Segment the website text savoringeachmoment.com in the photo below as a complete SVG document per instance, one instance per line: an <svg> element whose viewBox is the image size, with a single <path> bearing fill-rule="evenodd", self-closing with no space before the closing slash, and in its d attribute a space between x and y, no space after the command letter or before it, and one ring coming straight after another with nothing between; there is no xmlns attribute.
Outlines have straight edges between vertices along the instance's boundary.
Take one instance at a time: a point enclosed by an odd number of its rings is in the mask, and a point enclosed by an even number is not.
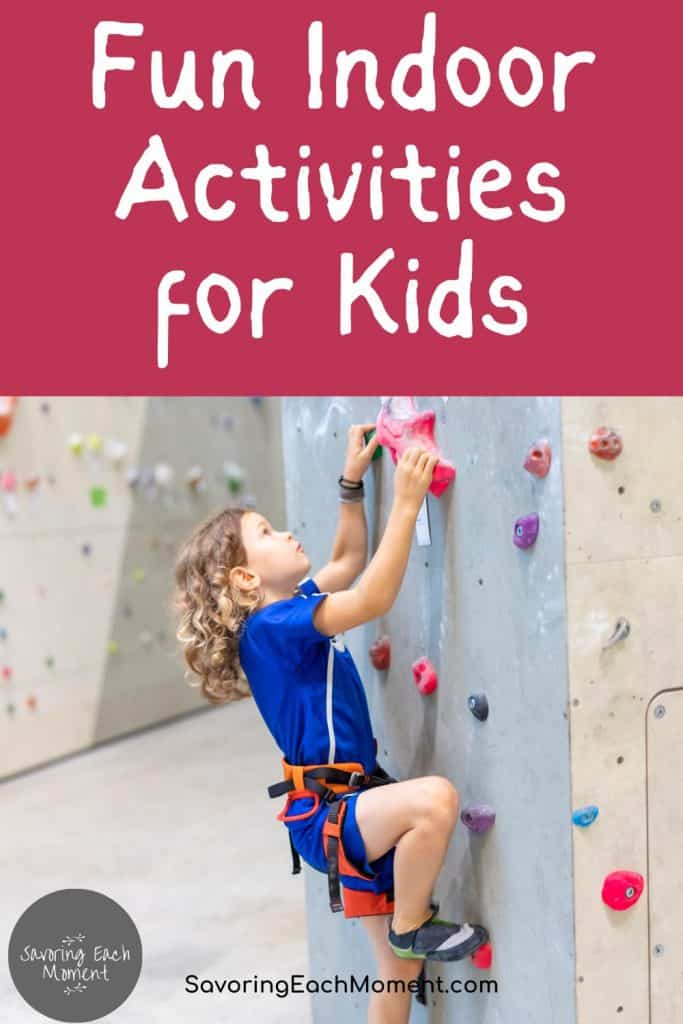
<svg viewBox="0 0 683 1024"><path fill-rule="evenodd" d="M273 994L281 998L298 994L352 994L356 993L418 991L418 982L399 979L384 981L365 975L358 977L352 974L345 976L336 975L322 979L308 979L301 974L273 978L265 977L209 979L190 974L185 977L185 991L189 994L233 995L256 994ZM449 981L438 975L424 981L426 994L485 994L498 993L498 982L494 979L454 979Z"/></svg>

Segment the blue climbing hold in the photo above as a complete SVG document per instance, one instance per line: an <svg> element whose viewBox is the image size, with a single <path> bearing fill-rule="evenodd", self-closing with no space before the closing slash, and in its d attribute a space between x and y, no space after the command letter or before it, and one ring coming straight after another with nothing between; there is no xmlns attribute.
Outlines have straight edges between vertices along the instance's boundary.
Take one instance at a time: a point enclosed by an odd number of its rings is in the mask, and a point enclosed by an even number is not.
<svg viewBox="0 0 683 1024"><path fill-rule="evenodd" d="M596 805L588 805L573 812L572 819L573 823L580 827L585 828L591 825L595 820L600 812Z"/></svg>

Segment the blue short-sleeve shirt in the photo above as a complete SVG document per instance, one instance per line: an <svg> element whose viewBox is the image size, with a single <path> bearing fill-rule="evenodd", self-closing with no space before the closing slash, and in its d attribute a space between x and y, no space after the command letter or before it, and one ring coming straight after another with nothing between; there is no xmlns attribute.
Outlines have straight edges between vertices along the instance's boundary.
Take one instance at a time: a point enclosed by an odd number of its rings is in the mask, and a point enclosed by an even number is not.
<svg viewBox="0 0 683 1024"><path fill-rule="evenodd" d="M292 764L313 764L359 762L371 773L376 763L376 749L365 691L354 661L341 636L327 637L316 629L312 619L316 608L328 594L320 592L314 580L310 576L300 583L294 597L274 602L249 614L242 627L239 644L240 661L260 712L286 760Z"/></svg>

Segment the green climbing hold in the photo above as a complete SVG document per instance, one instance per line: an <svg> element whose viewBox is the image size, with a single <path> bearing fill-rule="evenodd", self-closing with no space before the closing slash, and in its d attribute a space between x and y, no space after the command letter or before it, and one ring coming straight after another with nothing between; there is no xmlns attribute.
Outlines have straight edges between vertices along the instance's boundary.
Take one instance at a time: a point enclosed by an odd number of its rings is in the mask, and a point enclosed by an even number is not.
<svg viewBox="0 0 683 1024"><path fill-rule="evenodd" d="M231 461L226 461L223 466L223 471L227 486L231 494L235 495L239 493L244 485L245 473L241 466L235 462Z"/></svg>
<svg viewBox="0 0 683 1024"><path fill-rule="evenodd" d="M50 669L54 668L55 664L55 659L51 656L47 656L45 659L45 663L47 668Z"/></svg>
<svg viewBox="0 0 683 1024"><path fill-rule="evenodd" d="M107 490L103 487L92 487L90 490L90 499L92 507L104 507L107 503Z"/></svg>
<svg viewBox="0 0 683 1024"><path fill-rule="evenodd" d="M142 568L136 568L133 573L133 577L135 581L140 583L145 580L145 570Z"/></svg>
<svg viewBox="0 0 683 1024"><path fill-rule="evenodd" d="M377 431L374 427L372 430L364 434L364 443L367 445ZM378 444L373 454L371 461L374 461L382 456L382 446Z"/></svg>

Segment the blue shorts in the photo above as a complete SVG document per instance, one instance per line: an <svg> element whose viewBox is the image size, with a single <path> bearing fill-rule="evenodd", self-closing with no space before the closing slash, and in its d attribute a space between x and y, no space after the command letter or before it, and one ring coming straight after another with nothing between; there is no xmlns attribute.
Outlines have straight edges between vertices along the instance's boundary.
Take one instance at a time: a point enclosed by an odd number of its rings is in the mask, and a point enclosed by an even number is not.
<svg viewBox="0 0 683 1024"><path fill-rule="evenodd" d="M345 809L340 808L341 831L339 876L344 890L344 917L353 917L393 913L394 905L394 884L393 867L395 846L373 862L368 862L364 843L356 819L356 803L362 789L341 795L339 802L345 804ZM323 833L331 805L316 800L311 795L293 799L289 798L284 811L279 815L290 831L294 847L304 861L316 870L327 874L327 863Z"/></svg>

